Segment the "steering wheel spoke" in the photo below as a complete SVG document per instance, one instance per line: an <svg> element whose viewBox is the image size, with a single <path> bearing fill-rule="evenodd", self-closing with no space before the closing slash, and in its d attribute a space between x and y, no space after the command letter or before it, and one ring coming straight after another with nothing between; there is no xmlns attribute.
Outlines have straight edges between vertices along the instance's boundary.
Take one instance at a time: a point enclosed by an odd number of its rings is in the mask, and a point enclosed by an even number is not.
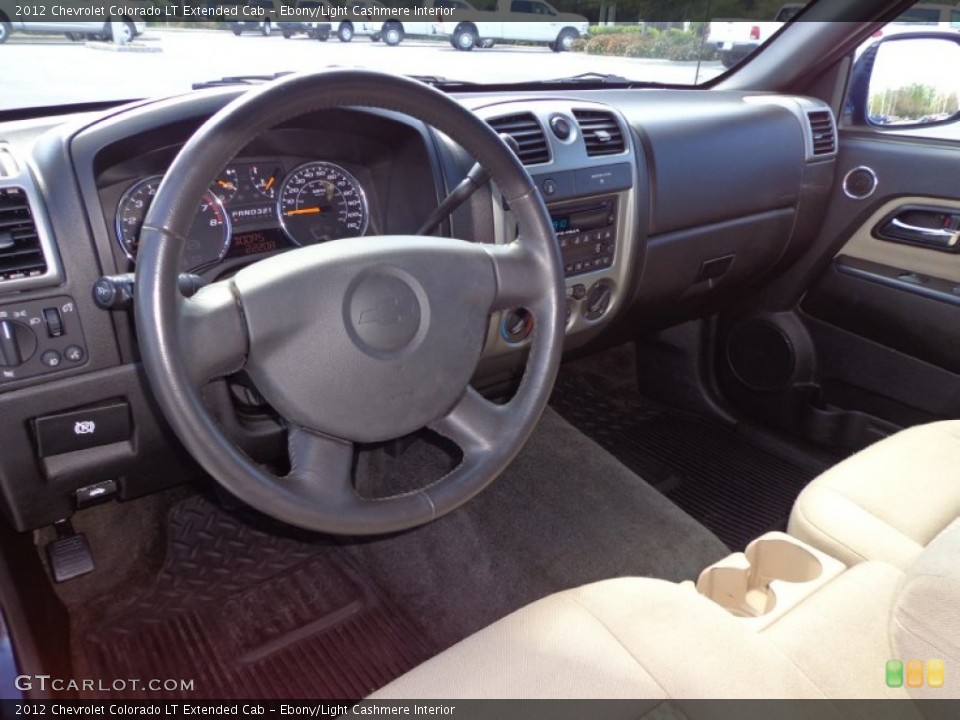
<svg viewBox="0 0 960 720"><path fill-rule="evenodd" d="M465 393L449 413L431 424L430 429L457 444L464 453L465 461L469 462L475 455L481 455L496 443L506 428L508 417L503 406L499 406L487 400L472 387L468 387Z"/></svg>
<svg viewBox="0 0 960 720"><path fill-rule="evenodd" d="M521 238L507 245L484 245L493 262L497 279L497 291L491 311L522 307L534 310L550 292L550 287L542 272L543 262L529 247L528 243Z"/></svg>
<svg viewBox="0 0 960 720"><path fill-rule="evenodd" d="M179 299L178 328L185 368L195 387L200 387L210 380L237 372L244 367L248 351L248 341L239 300L230 281L222 281L205 287L192 297Z"/></svg>
<svg viewBox="0 0 960 720"><path fill-rule="evenodd" d="M326 436L298 426L292 426L288 433L288 452L290 463L290 471L287 478L291 483L308 486L313 497L340 505L357 499L351 481L354 447L352 442Z"/></svg>
<svg viewBox="0 0 960 720"><path fill-rule="evenodd" d="M309 502L299 512L317 514L322 518L323 528L329 532L350 533L400 529L432 520L437 514L437 509L429 493L423 490L417 490L379 499L364 499L356 493L352 483L354 446L351 442L323 435L299 426L292 426L288 434L288 450L291 468L286 478L277 478L277 482L298 497Z"/></svg>

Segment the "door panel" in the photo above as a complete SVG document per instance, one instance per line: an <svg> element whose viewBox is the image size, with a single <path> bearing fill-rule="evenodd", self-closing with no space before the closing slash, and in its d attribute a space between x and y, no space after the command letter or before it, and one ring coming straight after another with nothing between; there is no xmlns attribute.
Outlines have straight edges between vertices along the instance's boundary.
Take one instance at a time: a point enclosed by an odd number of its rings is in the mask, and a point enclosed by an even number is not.
<svg viewBox="0 0 960 720"><path fill-rule="evenodd" d="M960 214L960 200L956 201L932 197L906 196L884 203L854 233L838 254L839 258L855 258L926 276L942 278L960 285L960 253L895 242L877 237L877 230L883 226L887 218L911 208L923 208L952 210ZM960 165L960 150L956 161Z"/></svg>
<svg viewBox="0 0 960 720"><path fill-rule="evenodd" d="M797 437L841 453L859 449L900 428L940 419L960 417L960 289L960 254L879 239L874 231L900 209L919 206L960 212L960 143L888 137L879 133L841 130L835 183L819 234L803 257L739 313L721 318L717 377L725 396L747 415ZM876 189L859 200L844 191L843 181L850 170L868 166L877 177Z"/></svg>
<svg viewBox="0 0 960 720"><path fill-rule="evenodd" d="M960 220L960 144L858 132L841 135L841 179L847 170L865 165L877 175L876 193L862 200L849 197L840 186L831 210L834 222L824 225L824 231L836 233L829 240L834 257L801 302L801 311L810 330L817 365L816 382L838 407L869 412L898 426L945 417L960 417L960 255L952 232L922 234L914 225L936 229L939 211L948 225ZM945 249L909 243L942 238ZM891 219L898 218L906 233L890 227ZM903 236L892 240L879 237L889 230Z"/></svg>

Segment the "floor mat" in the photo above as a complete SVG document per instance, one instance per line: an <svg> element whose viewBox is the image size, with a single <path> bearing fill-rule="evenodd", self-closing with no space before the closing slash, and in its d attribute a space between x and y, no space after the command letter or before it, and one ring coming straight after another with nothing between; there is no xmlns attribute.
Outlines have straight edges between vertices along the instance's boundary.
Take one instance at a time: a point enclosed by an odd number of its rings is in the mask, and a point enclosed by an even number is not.
<svg viewBox="0 0 960 720"><path fill-rule="evenodd" d="M347 557L322 537L290 530L246 511L226 512L199 496L183 501L170 512L167 560L152 588L128 609L95 627L82 639L85 677L164 679L193 679L193 688L173 688L164 692L131 692L130 697L249 698L263 699L300 697L361 698L434 654L416 625L374 586L355 571Z"/></svg>
<svg viewBox="0 0 960 720"><path fill-rule="evenodd" d="M758 446L733 429L693 415L668 410L642 397L634 388L625 388L623 382L611 382L594 373L563 370L558 378L550 405L568 421L599 444L719 537L731 549L742 550L749 541L766 531L784 529L794 501L802 488L824 468L818 463L799 464Z"/></svg>
<svg viewBox="0 0 960 720"><path fill-rule="evenodd" d="M168 693L180 697L320 698L339 699L362 697L425 659L526 604L564 589L619 576L650 576L676 581L695 578L702 568L727 554L719 539L549 408L523 451L497 481L466 505L434 522L406 532L366 538L337 538L293 530L245 508L222 509L200 496L173 505L167 524L166 556L154 582L122 605L112 604L110 587L125 588L125 576L113 577L106 566L74 582L96 582L101 593L76 594L70 606L76 677L193 678L194 691ZM442 473L443 464L421 449L411 449L395 459L386 454L369 464L385 488ZM100 547L113 542L108 517L86 527L96 558ZM116 512L133 512L137 508L117 505Z"/></svg>

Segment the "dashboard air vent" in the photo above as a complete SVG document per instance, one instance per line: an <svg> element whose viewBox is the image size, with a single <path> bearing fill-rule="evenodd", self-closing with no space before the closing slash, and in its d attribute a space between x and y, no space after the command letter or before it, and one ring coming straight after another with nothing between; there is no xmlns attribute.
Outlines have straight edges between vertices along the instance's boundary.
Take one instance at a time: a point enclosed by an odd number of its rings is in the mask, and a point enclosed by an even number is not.
<svg viewBox="0 0 960 720"><path fill-rule="evenodd" d="M832 116L829 111L814 111L808 113L809 120L812 136L812 152L814 156L821 156L834 154L837 149L836 134Z"/></svg>
<svg viewBox="0 0 960 720"><path fill-rule="evenodd" d="M508 135L516 141L518 146L517 154L523 165L534 165L549 162L550 155L546 137L540 124L532 113L520 113L493 118L487 122L496 132Z"/></svg>
<svg viewBox="0 0 960 720"><path fill-rule="evenodd" d="M573 113L579 125L586 147L587 155L591 157L620 154L625 151L625 140L620 126L612 112L605 111L578 109L574 109Z"/></svg>
<svg viewBox="0 0 960 720"><path fill-rule="evenodd" d="M26 194L23 189L12 187L0 189L0 283L8 281L42 276L47 272L48 266Z"/></svg>

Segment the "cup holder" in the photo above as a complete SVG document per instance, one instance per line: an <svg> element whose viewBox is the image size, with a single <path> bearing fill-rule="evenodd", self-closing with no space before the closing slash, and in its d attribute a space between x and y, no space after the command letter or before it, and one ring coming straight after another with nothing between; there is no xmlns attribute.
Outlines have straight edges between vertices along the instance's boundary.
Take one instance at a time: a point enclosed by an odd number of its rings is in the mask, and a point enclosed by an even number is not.
<svg viewBox="0 0 960 720"><path fill-rule="evenodd" d="M842 563L782 533L768 533L749 544L743 553L737 553L702 571L696 585L697 591L726 609L735 616L746 618L767 618L770 622L787 611L815 589L841 573L846 568Z"/></svg>

